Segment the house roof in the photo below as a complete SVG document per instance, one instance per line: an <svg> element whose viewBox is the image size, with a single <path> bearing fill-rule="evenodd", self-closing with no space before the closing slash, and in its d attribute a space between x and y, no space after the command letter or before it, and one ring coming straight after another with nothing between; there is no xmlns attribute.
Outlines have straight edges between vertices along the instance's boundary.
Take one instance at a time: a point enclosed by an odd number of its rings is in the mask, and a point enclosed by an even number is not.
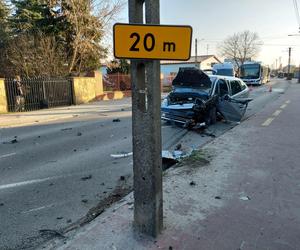
<svg viewBox="0 0 300 250"><path fill-rule="evenodd" d="M191 56L191 58L187 61L175 61L165 60L161 60L161 64L179 64L190 63L194 63L196 59L196 57L195 56ZM197 62L202 62L208 59L213 58L220 63L222 62L214 55L200 55L198 56L197 57Z"/></svg>

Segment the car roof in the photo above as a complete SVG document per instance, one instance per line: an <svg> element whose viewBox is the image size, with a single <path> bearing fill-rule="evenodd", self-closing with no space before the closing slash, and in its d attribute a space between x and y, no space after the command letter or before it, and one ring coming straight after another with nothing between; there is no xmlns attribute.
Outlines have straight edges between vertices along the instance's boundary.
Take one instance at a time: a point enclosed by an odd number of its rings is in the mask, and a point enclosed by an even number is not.
<svg viewBox="0 0 300 250"><path fill-rule="evenodd" d="M236 77L230 76L215 75L209 75L209 77L214 77L218 79L233 80L238 80L243 81L241 79Z"/></svg>

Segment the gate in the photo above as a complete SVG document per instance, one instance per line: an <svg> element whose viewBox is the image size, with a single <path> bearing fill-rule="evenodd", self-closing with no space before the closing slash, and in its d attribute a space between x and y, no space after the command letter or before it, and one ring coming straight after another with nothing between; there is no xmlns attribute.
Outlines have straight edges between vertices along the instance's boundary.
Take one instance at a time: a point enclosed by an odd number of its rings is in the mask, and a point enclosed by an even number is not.
<svg viewBox="0 0 300 250"><path fill-rule="evenodd" d="M22 89L24 94L21 98L21 103L20 98L17 93L17 87L15 79L5 79L5 84L8 107L8 112L28 111L61 106L68 106L73 104L72 80L67 78L35 78L31 79L21 79Z"/></svg>

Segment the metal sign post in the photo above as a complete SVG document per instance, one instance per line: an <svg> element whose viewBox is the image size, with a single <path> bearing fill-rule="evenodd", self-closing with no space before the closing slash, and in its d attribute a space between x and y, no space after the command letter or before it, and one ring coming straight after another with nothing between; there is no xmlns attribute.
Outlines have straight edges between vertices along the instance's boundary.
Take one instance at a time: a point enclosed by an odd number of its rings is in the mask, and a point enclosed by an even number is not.
<svg viewBox="0 0 300 250"><path fill-rule="evenodd" d="M134 185L134 226L138 231L155 237L161 232L163 225L163 209L162 186L162 172L161 149L161 131L160 108L161 101L160 82L160 60L131 60L132 101L132 109L133 155ZM159 24L160 20L159 16L159 0L129 0L129 22L142 24L144 19L143 10L143 5L145 1L146 23L153 24Z"/></svg>

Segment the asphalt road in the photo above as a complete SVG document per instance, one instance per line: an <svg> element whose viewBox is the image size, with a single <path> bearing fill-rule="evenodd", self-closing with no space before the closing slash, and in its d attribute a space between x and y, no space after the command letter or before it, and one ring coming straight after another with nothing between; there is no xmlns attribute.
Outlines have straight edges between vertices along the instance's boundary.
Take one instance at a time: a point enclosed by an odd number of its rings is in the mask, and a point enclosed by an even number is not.
<svg viewBox="0 0 300 250"><path fill-rule="evenodd" d="M69 230L89 220L99 212L95 207L101 203L101 207L108 205L116 199L130 191L132 186L132 158L128 157L119 159L111 157L111 154L119 154L131 152L131 116L130 99L125 99L109 106L104 102L97 105L85 115L66 119L30 126L0 129L0 226L0 249L29 249L34 248L44 241L54 236L60 237L59 232ZM163 149L171 149L179 143L191 148L197 148L223 133L237 124L219 122L204 133L193 131L188 131L173 125L162 124L163 144ZM278 97L288 86L287 81L272 81L273 87L273 92L269 94L267 86L256 88L250 93L254 100L249 106L245 119L247 119L261 110L265 105ZM113 119L119 119L115 123ZM50 110L46 112L54 112Z"/></svg>

